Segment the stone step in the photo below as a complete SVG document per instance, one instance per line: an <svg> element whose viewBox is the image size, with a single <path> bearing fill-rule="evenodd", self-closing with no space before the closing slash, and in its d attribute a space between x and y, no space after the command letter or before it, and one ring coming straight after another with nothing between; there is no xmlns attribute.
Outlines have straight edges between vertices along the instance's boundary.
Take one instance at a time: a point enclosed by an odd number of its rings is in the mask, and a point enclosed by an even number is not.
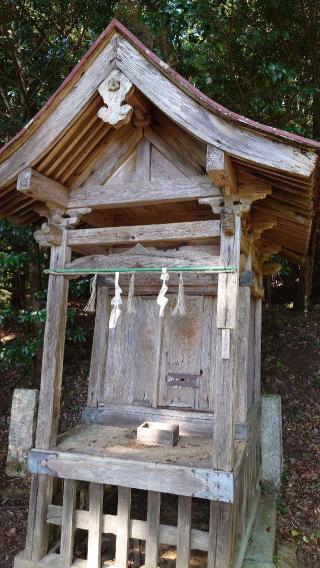
<svg viewBox="0 0 320 568"><path fill-rule="evenodd" d="M274 566L273 561L275 553L276 535L276 504L274 499L270 497L262 497L258 505L257 511L251 534L249 540L244 559L242 568L273 568Z"/></svg>

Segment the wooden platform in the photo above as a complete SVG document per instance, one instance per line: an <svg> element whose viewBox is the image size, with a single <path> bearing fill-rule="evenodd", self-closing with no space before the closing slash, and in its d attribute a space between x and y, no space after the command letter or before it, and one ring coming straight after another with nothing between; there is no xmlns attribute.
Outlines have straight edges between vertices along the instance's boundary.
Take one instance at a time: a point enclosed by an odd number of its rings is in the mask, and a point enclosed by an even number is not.
<svg viewBox="0 0 320 568"><path fill-rule="evenodd" d="M213 442L211 438L206 438L199 436L180 436L177 445L173 447L163 447L153 446L147 447L137 441L137 428L110 426L96 424L84 425L82 424L71 430L61 437L58 444L53 450L83 453L103 457L124 458L128 460L135 460L165 464L173 464L201 468L210 468L212 463Z"/></svg>
<svg viewBox="0 0 320 568"><path fill-rule="evenodd" d="M61 437L57 446L49 450L32 449L29 454L29 468L31 472L63 478L117 485L155 491L163 491L178 495L193 496L231 503L234 497L235 472L216 471L211 468L213 449L212 439L198 436L181 436L176 447L147 447L137 442L135 428L109 426L94 424L78 426ZM236 463L241 463L246 446L245 442L236 441L235 445Z"/></svg>

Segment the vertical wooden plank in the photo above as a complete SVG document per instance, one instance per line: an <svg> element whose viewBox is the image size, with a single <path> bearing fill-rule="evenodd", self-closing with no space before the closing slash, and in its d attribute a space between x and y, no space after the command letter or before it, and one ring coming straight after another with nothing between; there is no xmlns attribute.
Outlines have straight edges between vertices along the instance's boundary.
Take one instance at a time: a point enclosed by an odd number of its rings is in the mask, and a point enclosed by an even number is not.
<svg viewBox="0 0 320 568"><path fill-rule="evenodd" d="M47 314L44 337L43 353L36 442L35 447L45 449L53 446L56 442L59 416L62 375L67 308L68 280L61 275L50 275L48 283ZM38 561L43 557L47 549L49 531L46 522L47 507L52 497L52 479L40 476L33 479L30 494L25 554L27 559ZM71 260L71 248L66 246L67 238L67 230L64 228L61 246L51 246L50 268L61 268Z"/></svg>
<svg viewBox="0 0 320 568"><path fill-rule="evenodd" d="M211 396L213 387L211 379L213 374L212 372L212 368L214 364L215 342L216 328L216 299L212 296L205 296L203 302L202 328L201 337L200 371L200 387L196 391L196 409L207 410L212 410L212 396Z"/></svg>
<svg viewBox="0 0 320 568"><path fill-rule="evenodd" d="M254 402L258 402L261 397L261 337L262 315L262 299L255 299L255 315L254 338L254 398Z"/></svg>
<svg viewBox="0 0 320 568"><path fill-rule="evenodd" d="M237 362L237 353L236 344L238 331L236 327L238 296L238 271L235 275L237 283L232 279L221 278L219 273L217 301L217 334L216 349L213 381L214 387L213 410L214 414L213 451L213 468L232 472L234 459L234 428L235 418L234 414L235 402L235 385ZM225 235L222 227L220 260L222 265L234 265L239 266L240 258L240 241L241 225L240 218L236 215L235 222L235 232L233 236ZM224 329L230 329L230 359L222 359ZM224 301L232 296L232 301Z"/></svg>
<svg viewBox="0 0 320 568"><path fill-rule="evenodd" d="M89 512L90 516L88 536L88 556L87 565L91 568L100 568L101 564L101 555L102 533L103 498L104 494L104 484L90 483L89 490Z"/></svg>
<svg viewBox="0 0 320 568"><path fill-rule="evenodd" d="M160 492L148 491L147 511L146 534L145 563L145 568L157 568L158 564L159 542L160 516L160 512L161 496Z"/></svg>
<svg viewBox="0 0 320 568"><path fill-rule="evenodd" d="M208 568L231 568L232 540L232 505L211 500L210 507L209 546L207 564Z"/></svg>
<svg viewBox="0 0 320 568"><path fill-rule="evenodd" d="M191 533L191 523L192 501L192 497L178 496L178 514L177 537L177 551L176 568L188 568L190 564L190 555Z"/></svg>
<svg viewBox="0 0 320 568"><path fill-rule="evenodd" d="M77 482L69 479L64 479L63 505L62 516L61 539L60 558L61 568L70 568L72 564L73 555L75 524L76 496L76 490Z"/></svg>
<svg viewBox="0 0 320 568"><path fill-rule="evenodd" d="M116 546L116 555L115 564L117 568L128 568L129 537L130 512L131 502L131 489L129 488L119 486L118 489L117 529Z"/></svg>
<svg viewBox="0 0 320 568"><path fill-rule="evenodd" d="M251 296L250 305L249 327L248 342L248 354L247 377L247 407L249 411L254 402L254 378L255 374L254 351L254 343L255 339L254 337L255 329L254 331L255 323L255 300L253 296Z"/></svg>
<svg viewBox="0 0 320 568"><path fill-rule="evenodd" d="M250 303L251 291L249 286L239 288L238 322L238 329L239 329L237 345L237 369L236 392L236 422L240 424L245 424L247 418L248 396L248 372L249 340L250 310Z"/></svg>
<svg viewBox="0 0 320 568"><path fill-rule="evenodd" d="M110 306L110 300L107 287L99 284L97 288L96 314L93 340L92 344L92 348L90 369L88 391L88 406L92 407L96 407L98 402L101 402L103 397L102 393L105 374L107 353L109 328Z"/></svg>
<svg viewBox="0 0 320 568"><path fill-rule="evenodd" d="M136 165L135 180L150 180L151 158L151 146L150 141L143 137L137 145L136 150Z"/></svg>
<svg viewBox="0 0 320 568"><path fill-rule="evenodd" d="M176 301L176 297L171 296L163 320L163 340L161 352L161 360L159 394L159 404L165 406L176 406L190 408L195 408L196 402L196 389L189 387L170 387L166 382L166 377L168 372L181 373L188 373L200 375L201 347L201 343L203 322L203 304L204 300L203 296L192 297L188 296L186 304L186 308L187 314L183 317L172 317L171 313ZM206 380L202 375L199 380L199 386L201 389L201 382Z"/></svg>
<svg viewBox="0 0 320 568"><path fill-rule="evenodd" d="M161 337L161 321L158 314L159 310L154 297L145 297L137 296L135 300L136 313L130 315L126 314L125 300L122 307L123 313L116 328L109 331L108 349L104 385L104 401L124 404L141 403L145 405L156 406L158 391L157 387Z"/></svg>

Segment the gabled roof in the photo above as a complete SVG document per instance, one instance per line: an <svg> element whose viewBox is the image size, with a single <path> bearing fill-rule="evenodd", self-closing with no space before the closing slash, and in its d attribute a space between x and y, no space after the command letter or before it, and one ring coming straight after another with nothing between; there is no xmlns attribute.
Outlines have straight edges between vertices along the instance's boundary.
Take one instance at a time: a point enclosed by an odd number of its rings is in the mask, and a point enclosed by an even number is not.
<svg viewBox="0 0 320 568"><path fill-rule="evenodd" d="M37 219L31 199L16 192L16 180L19 173L27 167L31 166L49 177L63 183L68 187L74 187L79 173L87 170L89 161L101 151L101 147L107 147L113 135L109 128L95 117L102 101L97 89L109 71L116 65L151 103L177 125L204 144L210 144L225 151L232 159L240 175L248 174L270 184L273 189L273 194L257 205L258 209L278 217L279 222L269 237L278 242L285 238L284 248L298 255L306 255L312 223L313 201L317 179L316 173L320 143L258 123L230 111L207 97L162 61L116 20L112 21L36 116L7 144L0 151L0 214L22 223L31 222Z"/></svg>

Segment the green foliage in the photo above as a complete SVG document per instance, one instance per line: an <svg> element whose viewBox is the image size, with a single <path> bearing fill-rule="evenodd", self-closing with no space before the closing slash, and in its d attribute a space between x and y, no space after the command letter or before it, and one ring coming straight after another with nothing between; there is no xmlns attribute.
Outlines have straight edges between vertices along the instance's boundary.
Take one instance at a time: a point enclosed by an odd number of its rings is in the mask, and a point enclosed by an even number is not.
<svg viewBox="0 0 320 568"><path fill-rule="evenodd" d="M30 366L34 357L42 347L44 332L44 325L46 318L46 309L42 308L38 310L21 310L15 313L9 308L0 311L0 325L5 325L12 329L19 330L13 338L6 341L0 341L0 370L14 369L20 371L25 374L30 372ZM69 307L67 311L67 317L66 340L72 343L82 343L86 341L86 333L84 329L78 322L76 317L78 314L73 308Z"/></svg>
<svg viewBox="0 0 320 568"><path fill-rule="evenodd" d="M2 17L0 29L0 130L5 142L25 124L45 102L109 22L114 15L144 42L209 96L233 110L258 120L302 134L320 136L320 75L319 71L320 17L316 2L309 0L211 0L125 0L105 2L101 0L82 1L54 0L49 3L45 0L0 0L2 7Z"/></svg>

